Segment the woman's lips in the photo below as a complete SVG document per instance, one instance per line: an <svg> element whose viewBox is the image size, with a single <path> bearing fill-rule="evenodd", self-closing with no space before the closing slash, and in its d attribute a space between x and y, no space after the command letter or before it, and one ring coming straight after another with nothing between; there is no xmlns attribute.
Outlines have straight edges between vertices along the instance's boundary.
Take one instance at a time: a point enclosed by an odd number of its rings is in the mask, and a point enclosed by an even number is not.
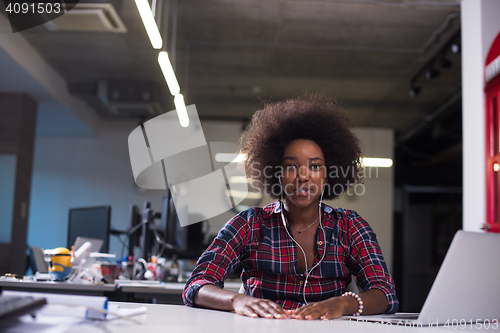
<svg viewBox="0 0 500 333"><path fill-rule="evenodd" d="M296 188L289 188L285 187L284 190L287 196L288 195L300 197L309 197L316 194L316 187L314 186L302 186L304 187Z"/></svg>
<svg viewBox="0 0 500 333"><path fill-rule="evenodd" d="M300 196L308 196L310 192L310 188L303 187L305 188L299 188L296 192L297 195Z"/></svg>

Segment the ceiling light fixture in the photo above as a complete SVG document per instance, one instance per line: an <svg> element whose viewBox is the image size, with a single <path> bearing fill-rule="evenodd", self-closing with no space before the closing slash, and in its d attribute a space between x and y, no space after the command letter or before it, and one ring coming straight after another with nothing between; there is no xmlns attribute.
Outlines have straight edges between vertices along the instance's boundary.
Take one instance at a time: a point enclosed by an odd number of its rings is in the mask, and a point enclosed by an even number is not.
<svg viewBox="0 0 500 333"><path fill-rule="evenodd" d="M447 53L448 47L444 46L438 55L437 55L432 59L430 63L433 64L437 64L438 67L442 69L447 69L452 67L452 63L447 57Z"/></svg>
<svg viewBox="0 0 500 333"><path fill-rule="evenodd" d="M172 95L175 96L180 93L180 88L176 77L171 63L168 56L167 52L163 51L159 53L158 62L162 71L166 81L169 89Z"/></svg>
<svg viewBox="0 0 500 333"><path fill-rule="evenodd" d="M439 77L441 73L437 68L446 69L451 68L453 64L446 56L450 49L454 53L460 52L460 30L458 30L426 63L421 67L419 71L415 73L410 82L410 88L408 92L411 97L414 97L420 94L421 90L420 86L416 86L416 83L420 76L425 76L429 80Z"/></svg>
<svg viewBox="0 0 500 333"><path fill-rule="evenodd" d="M387 168L392 167L393 163L393 160L389 158L374 158L364 157L363 156L362 161L363 166L368 167L382 167Z"/></svg>
<svg viewBox="0 0 500 333"><path fill-rule="evenodd" d="M234 184L237 183L245 183L250 184L252 183L252 179L251 178L247 178L244 176L233 176L229 178L229 182Z"/></svg>
<svg viewBox="0 0 500 333"><path fill-rule="evenodd" d="M163 44L162 38L159 31L149 4L148 0L135 0L138 10L152 45L154 49L161 49Z"/></svg>
<svg viewBox="0 0 500 333"><path fill-rule="evenodd" d="M179 94L174 97L174 103L176 108L179 121L182 127L188 127L189 125L189 118L185 104L183 94Z"/></svg>
<svg viewBox="0 0 500 333"><path fill-rule="evenodd" d="M439 77L440 73L440 71L434 68L429 67L425 72L425 77L430 80L431 79L433 79Z"/></svg>
<svg viewBox="0 0 500 333"><path fill-rule="evenodd" d="M180 88L171 63L168 56L167 52L161 51L158 57L158 62L162 71L166 81L169 89L171 93L174 97L174 102L179 120L182 127L189 127L189 118L185 104L184 98L182 94L180 94Z"/></svg>
<svg viewBox="0 0 500 333"><path fill-rule="evenodd" d="M438 62L438 66L441 68L450 68L452 66L452 62L444 57L440 58L439 58Z"/></svg>
<svg viewBox="0 0 500 333"><path fill-rule="evenodd" d="M417 86L411 86L409 90L409 94L411 97L415 97L420 94L421 88Z"/></svg>
<svg viewBox="0 0 500 333"><path fill-rule="evenodd" d="M246 155L246 154L223 153L222 153L217 153L215 156L215 160L218 162L223 162L228 163L232 162L237 163L241 162L245 159Z"/></svg>
<svg viewBox="0 0 500 333"><path fill-rule="evenodd" d="M234 198L238 198L255 199L261 199L262 197L262 193L258 192L252 192L233 190L229 190L229 195Z"/></svg>

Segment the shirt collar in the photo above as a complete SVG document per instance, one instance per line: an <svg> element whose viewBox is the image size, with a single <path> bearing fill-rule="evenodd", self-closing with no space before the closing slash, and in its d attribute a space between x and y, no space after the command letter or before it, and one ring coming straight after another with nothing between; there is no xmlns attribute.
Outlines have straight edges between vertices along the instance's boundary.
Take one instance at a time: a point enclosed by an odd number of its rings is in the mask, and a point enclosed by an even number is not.
<svg viewBox="0 0 500 333"><path fill-rule="evenodd" d="M279 200L276 201L264 207L264 210L269 213L281 213L282 207L282 202ZM328 213L328 214L332 212L333 208L329 206L324 203L321 203L322 207L324 212Z"/></svg>

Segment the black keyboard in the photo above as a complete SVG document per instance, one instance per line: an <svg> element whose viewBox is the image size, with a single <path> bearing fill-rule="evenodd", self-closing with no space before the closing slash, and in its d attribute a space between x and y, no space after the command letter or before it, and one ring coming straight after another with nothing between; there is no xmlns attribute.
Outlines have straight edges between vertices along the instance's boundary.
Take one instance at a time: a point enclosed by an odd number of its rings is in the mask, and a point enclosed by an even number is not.
<svg viewBox="0 0 500 333"><path fill-rule="evenodd" d="M16 318L25 314L32 314L38 309L44 306L47 302L45 298L28 296L6 295L0 295L0 322L5 321Z"/></svg>

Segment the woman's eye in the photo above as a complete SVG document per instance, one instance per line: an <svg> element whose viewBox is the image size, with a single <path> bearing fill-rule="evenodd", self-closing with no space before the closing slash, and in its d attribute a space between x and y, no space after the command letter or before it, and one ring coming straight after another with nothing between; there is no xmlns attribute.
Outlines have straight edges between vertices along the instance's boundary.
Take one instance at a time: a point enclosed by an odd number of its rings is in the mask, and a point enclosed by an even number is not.
<svg viewBox="0 0 500 333"><path fill-rule="evenodd" d="M320 169L321 167L321 165L317 164L313 164L312 166L311 164L311 169L316 170Z"/></svg>
<svg viewBox="0 0 500 333"><path fill-rule="evenodd" d="M296 166L292 164L288 165L285 167L288 169L294 169Z"/></svg>

